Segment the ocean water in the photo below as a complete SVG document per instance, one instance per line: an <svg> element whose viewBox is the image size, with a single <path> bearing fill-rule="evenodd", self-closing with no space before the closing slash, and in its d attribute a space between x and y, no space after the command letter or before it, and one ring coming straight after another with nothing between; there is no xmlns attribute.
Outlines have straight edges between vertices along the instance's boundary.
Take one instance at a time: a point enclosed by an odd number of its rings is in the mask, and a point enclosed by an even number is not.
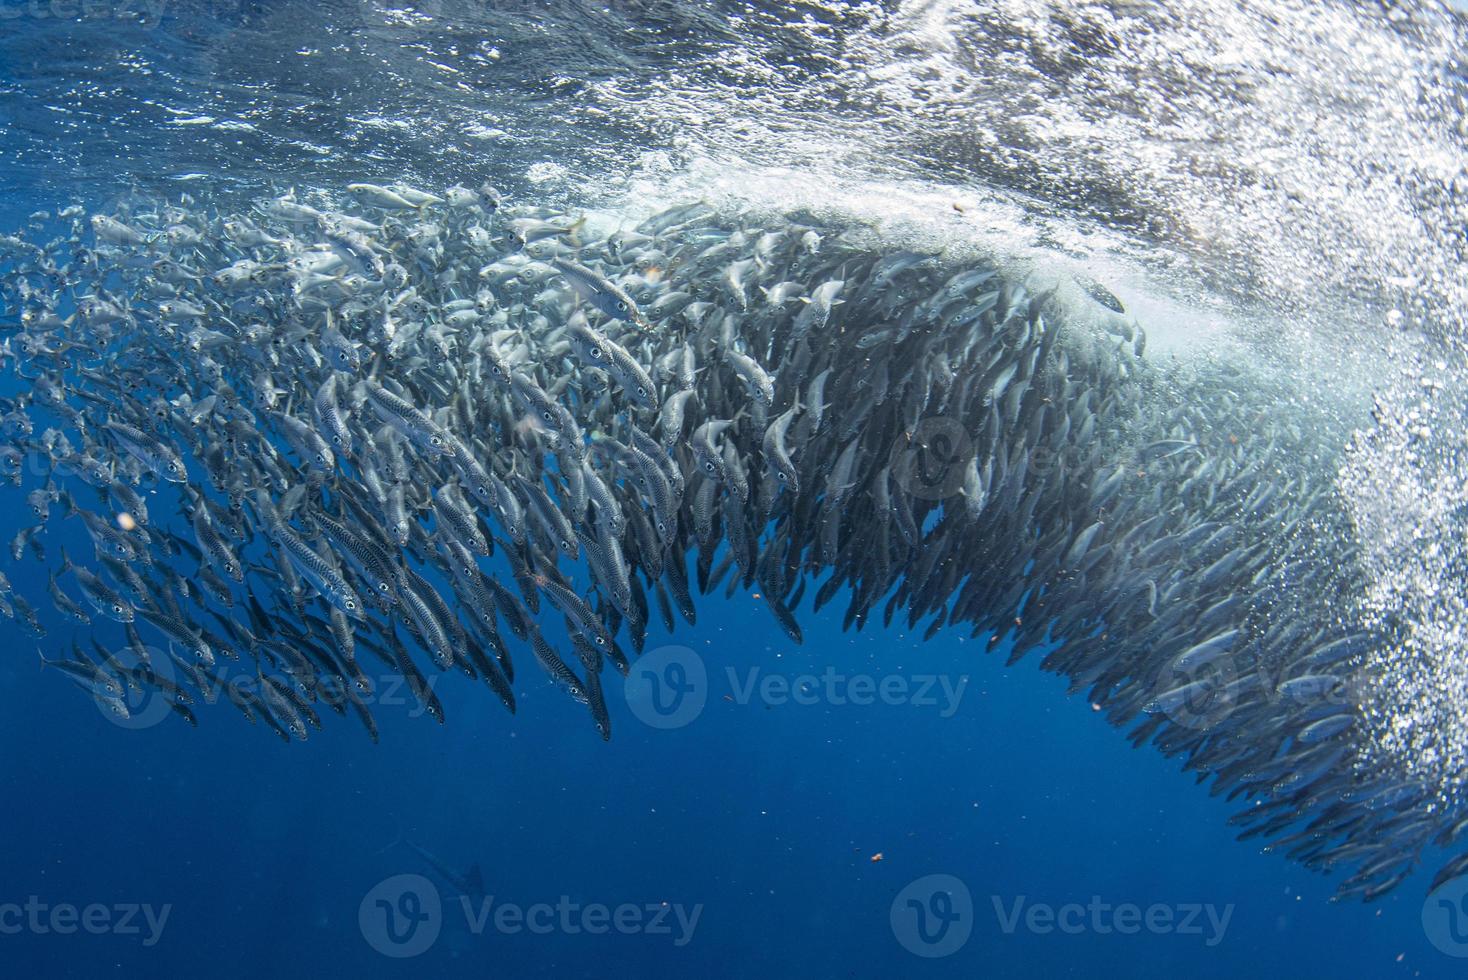
<svg viewBox="0 0 1468 980"><path fill-rule="evenodd" d="M1137 749L1066 681L957 630L842 629L843 600L799 613L805 642L794 645L751 589L698 598L698 625L666 632L655 617L628 683L607 672L613 739L603 744L576 705L522 657L513 717L464 676L439 678L447 725L427 719L405 690L381 690L376 746L349 717L287 745L222 704L200 710L197 730L168 715L120 725L36 658L64 658L80 631L51 605L45 571L92 548L80 524L54 514L42 535L46 558L0 556L0 567L49 630L39 642L2 621L0 977L1237 977L1451 977L1463 974L1468 935L1428 891L1436 860L1372 903L1329 901L1342 877L1316 874L1236 837L1228 804L1152 748ZM1158 360L1223 359L1291 378L1290 400L1314 404L1351 430L1429 371L1449 389L1462 382L1468 168L1464 14L1450 5L1044 3L355 3L5 2L0 2L0 231L74 202L101 214L152 196L224 213L285 192L399 181L430 190L492 183L506 200L633 220L679 200L741 202L754 213L830 207L867 222L894 250L916 241L997 250L1032 267L1103 283L1147 328ZM1400 729L1441 737L1432 764L1452 784L1466 668L1451 628L1440 645L1413 655L1441 680L1436 701L1402 681L1383 702ZM1415 489L1368 454L1339 478L1359 493L1361 526L1408 527L1381 488ZM1464 522L1453 482L1463 417L1449 414L1423 439L1452 463L1417 498L1443 502L1442 541ZM0 487L0 539L27 525L30 483ZM1447 563L1431 593L1462 595L1463 568ZM176 520L177 494L149 497L155 521ZM1456 606L1438 604L1429 619L1453 628ZM1384 659L1375 677L1416 677Z"/></svg>

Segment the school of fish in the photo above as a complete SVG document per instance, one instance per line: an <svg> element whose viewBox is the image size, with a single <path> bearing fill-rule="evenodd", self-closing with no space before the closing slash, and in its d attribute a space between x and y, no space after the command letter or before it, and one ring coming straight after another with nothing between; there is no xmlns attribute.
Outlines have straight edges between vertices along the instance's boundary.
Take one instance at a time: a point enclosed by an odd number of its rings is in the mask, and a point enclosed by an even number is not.
<svg viewBox="0 0 1468 980"><path fill-rule="evenodd" d="M222 701L287 743L322 726L321 707L357 717L375 742L374 677L400 676L426 715L446 721L432 675L452 670L482 681L510 712L522 653L589 713L590 730L611 738L605 679L642 651L650 621L695 623L694 594L755 592L793 642L801 642L800 608L843 603L845 628L898 621L927 637L955 629L1070 678L1072 691L1245 807L1240 833L1319 870L1344 870L1340 894L1376 898L1403 880L1429 845L1455 845L1468 821L1456 796L1413 775L1366 765L1355 679L1390 636L1352 612L1362 573L1327 448L1344 440L1235 365L1168 367L1147 358L1142 328L1101 285L1036 284L983 257L891 248L864 224L799 214L760 220L694 202L606 231L583 218L506 202L491 188L350 185L342 192L287 193L226 214L188 200L134 202L112 214L38 213L22 233L0 238L0 290L5 306L0 471L23 490L32 520L12 538L12 559L40 562L58 615L125 635L125 645L94 640L42 658L111 714L128 715L128 691L153 693L190 725L199 706ZM38 612L0 577L0 611L35 639L47 635ZM44 533L59 522L85 532L93 552L50 555ZM1448 862L1438 881L1468 872L1468 853Z"/></svg>

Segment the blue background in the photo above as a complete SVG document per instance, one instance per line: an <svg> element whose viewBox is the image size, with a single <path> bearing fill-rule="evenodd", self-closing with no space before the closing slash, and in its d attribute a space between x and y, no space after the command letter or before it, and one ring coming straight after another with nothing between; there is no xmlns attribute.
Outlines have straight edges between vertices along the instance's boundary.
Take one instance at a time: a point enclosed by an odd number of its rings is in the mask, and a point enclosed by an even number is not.
<svg viewBox="0 0 1468 980"><path fill-rule="evenodd" d="M841 634L839 601L808 620L806 645L793 650L757 597L703 599L698 627L649 641L687 643L709 665L709 703L689 726L664 732L642 724L608 674L614 740L601 744L585 714L521 656L520 713L511 719L482 687L449 675L438 686L449 717L444 729L402 706L377 708L383 743L374 748L354 720L325 713L326 731L289 747L224 704L200 708L198 731L171 718L148 731L121 731L60 676L41 674L31 641L4 627L6 710L0 718L6 846L0 852L0 901L173 905L161 942L144 949L141 936L0 935L0 968L6 976L754 976L1178 976L1459 976L1462 965L1431 948L1418 922L1425 883L1419 876L1373 906L1327 904L1333 884L1232 838L1224 820L1232 811L1151 750L1135 751L1080 699L1066 699L1062 681L947 633L926 644L897 630ZM359 930L358 904L383 878L434 872L403 837L463 870L477 861L497 903L702 904L693 941L677 949L670 936L470 933L446 882L443 933L427 954L401 962L378 955ZM723 670L819 675L829 665L845 674L969 677L958 711L947 719L933 706L740 703ZM1202 935L1004 934L992 903L1087 903L1094 894L1106 903L1234 905L1221 943ZM896 942L888 908L906 883L933 872L959 876L975 899L973 935L953 957L920 960ZM48 604L30 556L18 567L5 558L6 571L46 618L53 656L71 635ZM51 546L78 535L77 522L52 521ZM17 493L5 492L2 513L19 521Z"/></svg>

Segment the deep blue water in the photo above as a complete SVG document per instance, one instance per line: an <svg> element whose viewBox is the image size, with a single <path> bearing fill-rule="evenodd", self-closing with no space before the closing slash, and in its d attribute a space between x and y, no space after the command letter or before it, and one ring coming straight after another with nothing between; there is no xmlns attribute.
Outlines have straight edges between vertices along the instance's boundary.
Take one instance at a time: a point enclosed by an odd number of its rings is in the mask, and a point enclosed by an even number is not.
<svg viewBox="0 0 1468 980"><path fill-rule="evenodd" d="M1423 881L1411 881L1375 905L1327 903L1333 883L1233 840L1224 820L1231 811L1150 750L1135 751L1081 700L1065 698L1061 681L947 633L925 644L895 629L841 634L839 607L809 619L806 644L794 650L756 598L702 601L698 626L669 639L655 626L647 657L670 640L690 647L708 667L707 705L686 727L662 731L643 724L614 689L612 743L600 743L578 707L527 670L514 719L467 679L445 676L439 689L450 719L443 729L403 705L378 708L383 744L373 747L352 719L333 719L306 744L284 745L222 704L201 710L198 731L172 718L146 731L121 731L71 686L40 674L32 642L6 629L3 787L7 846L0 853L0 902L169 908L155 945L143 918L139 935L0 935L5 976L446 976L747 976L1234 977L1263 969L1271 976L1461 976L1461 966L1429 945L1420 922ZM451 884L399 839L411 840L457 872L478 863L494 907L545 904L679 906L698 917L690 938L633 931L594 935L518 928L471 930ZM972 894L971 936L952 956L920 959L897 941L890 906L907 884L932 873L957 876ZM438 939L418 957L383 957L364 935L358 907L380 882L406 873L429 877L444 902ZM740 697L750 677L820 675L829 668L849 677L903 678L915 701L926 674L966 685L950 718L945 702L848 704ZM1200 913L1193 931L1098 932L1089 911L1076 932L1005 930L999 909L1093 902L1169 907L1179 931L1193 906L1212 906L1224 929ZM49 653L57 656L71 631L49 610L37 563L6 559L3 568L53 628ZM82 545L75 523L48 533L47 547ZM7 489L0 514L17 521L21 501Z"/></svg>
<svg viewBox="0 0 1468 980"><path fill-rule="evenodd" d="M174 718L140 732L116 727L79 691L40 670L34 642L0 622L0 745L0 977L769 977L1455 977L1464 965L1431 945L1421 922L1426 882L1421 874L1373 905L1327 903L1336 883L1235 839L1225 820L1235 811L1151 749L1137 751L1059 679L1038 672L1033 654L1018 666L949 630L927 643L896 628L842 633L843 595L816 616L801 612L807 642L795 649L756 596L702 597L698 625L669 636L653 623L648 657L669 643L689 647L707 672L702 713L672 731L645 725L616 686L609 687L614 739L602 745L578 707L525 665L513 718L464 677L444 676L438 689L450 718L443 728L402 704L376 710L383 740L373 747L353 718L333 719L306 744L285 745L223 704L200 708L197 731ZM75 120L47 122L41 95L70 89L64 70L36 83L37 47L59 37L55 19L8 18L0 146L17 169L1 180L0 229L66 199L102 205L148 172L189 174L223 172L238 144L150 159L148 143L118 137L164 124L119 112L101 146L74 135ZM668 935L634 925L591 936L580 913L540 934L512 926L471 928L454 889L409 842L460 871L477 864L494 907L597 906L646 922L667 905ZM752 675L796 678L830 671L915 690L934 678L962 692L951 714L940 704L856 704L739 696ZM63 656L73 632L50 607L43 565L5 552L0 567L47 624L46 655ZM97 905L111 917L140 904L168 917L156 934L138 917L138 934L57 934L50 913ZM908 886L934 874L963 882L946 932L929 921L931 944L913 940ZM187 94L193 72L232 71L220 49L200 68L197 17L141 42L191 64L166 83ZM1114 913L1068 919L1076 928L1045 928L1044 911L1074 905L1135 906L1161 925L1121 933ZM381 178L412 169L400 144L385 142L376 154L331 159L333 171ZM426 876L442 912L408 929L398 875ZM43 536L49 566L88 547L77 523L54 519ZM262 123L245 156L279 155L257 178L288 182L293 158ZM29 523L22 491L0 488L0 539ZM579 142L567 147L576 173L636 154ZM44 147L95 153L50 179ZM291 79L291 92L340 87L326 70ZM818 43L792 49L791 63L805 71L831 53ZM421 955L397 960L391 931L409 942L438 931ZM988 164L934 151L945 173ZM507 149L520 163L546 151L528 137ZM678 142L652 125L639 149ZM928 954L966 929L969 938L942 958ZM130 95L121 86L98 97L118 106ZM39 929L22 907L44 904ZM681 932L678 911L697 924ZM443 159L419 167L445 173Z"/></svg>

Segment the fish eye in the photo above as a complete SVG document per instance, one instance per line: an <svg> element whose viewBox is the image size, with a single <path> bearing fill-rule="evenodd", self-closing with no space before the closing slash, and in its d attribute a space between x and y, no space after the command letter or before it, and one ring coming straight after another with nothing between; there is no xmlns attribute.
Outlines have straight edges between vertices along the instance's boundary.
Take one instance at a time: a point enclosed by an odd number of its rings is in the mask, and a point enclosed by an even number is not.
<svg viewBox="0 0 1468 980"><path fill-rule="evenodd" d="M777 472L776 474L778 479L782 481L788 480L786 476L783 472Z"/></svg>
<svg viewBox="0 0 1468 980"><path fill-rule="evenodd" d="M437 436L433 436L430 440L431 444L436 446L442 444L442 439Z"/></svg>
<svg viewBox="0 0 1468 980"><path fill-rule="evenodd" d="M626 312L628 308L627 302L618 300L617 308L621 311Z"/></svg>
<svg viewBox="0 0 1468 980"><path fill-rule="evenodd" d="M344 604L348 610L355 610L357 605L355 601L347 599Z"/></svg>
<svg viewBox="0 0 1468 980"><path fill-rule="evenodd" d="M389 585L385 582L381 582L378 587L379 591L385 594L389 591Z"/></svg>
<svg viewBox="0 0 1468 980"><path fill-rule="evenodd" d="M710 473L712 473L715 471L715 467L711 460L705 463L705 470Z"/></svg>
<svg viewBox="0 0 1468 980"><path fill-rule="evenodd" d="M600 636L596 636L595 641L598 646L605 646L606 642L604 638Z"/></svg>
<svg viewBox="0 0 1468 980"><path fill-rule="evenodd" d="M548 411L542 412L544 420L548 422L551 422L553 418L552 414Z"/></svg>

